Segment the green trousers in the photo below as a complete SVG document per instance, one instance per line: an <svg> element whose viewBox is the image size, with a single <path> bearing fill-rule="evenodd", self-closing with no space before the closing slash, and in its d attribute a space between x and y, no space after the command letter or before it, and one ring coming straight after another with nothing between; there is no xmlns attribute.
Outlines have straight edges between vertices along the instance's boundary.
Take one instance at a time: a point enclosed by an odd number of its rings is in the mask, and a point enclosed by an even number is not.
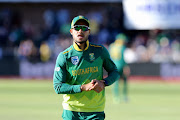
<svg viewBox="0 0 180 120"><path fill-rule="evenodd" d="M118 79L114 84L113 87L112 91L113 93L113 97L115 102L119 102L120 100L120 87L119 89L120 85L120 81ZM122 93L124 101L127 101L128 97L127 99L128 94L128 90L127 92L128 87L126 86L128 86L127 83L128 85L127 81L127 77L121 73L120 77L121 75L121 79L119 79L123 81L121 81L123 84L123 86Z"/></svg>
<svg viewBox="0 0 180 120"><path fill-rule="evenodd" d="M105 113L103 112L78 112L66 110L63 110L63 112L62 116L63 120L104 120L105 118Z"/></svg>

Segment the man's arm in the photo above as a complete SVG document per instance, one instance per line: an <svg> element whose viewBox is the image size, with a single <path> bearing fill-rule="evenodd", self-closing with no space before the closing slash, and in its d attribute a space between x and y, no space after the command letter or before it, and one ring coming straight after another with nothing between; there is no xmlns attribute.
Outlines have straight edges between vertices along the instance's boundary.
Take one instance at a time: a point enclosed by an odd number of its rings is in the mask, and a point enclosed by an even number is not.
<svg viewBox="0 0 180 120"><path fill-rule="evenodd" d="M119 79L119 74L117 68L114 63L110 58L110 56L106 48L104 47L103 46L102 56L103 62L103 66L108 73L108 77L107 77L103 80L97 80L95 79L91 81L95 84L94 85L91 89L92 89L98 93L99 93L106 87L104 86L108 86L112 84L117 80Z"/></svg>
<svg viewBox="0 0 180 120"><path fill-rule="evenodd" d="M117 68L113 61L111 59L109 53L105 47L103 47L103 51L102 54L103 52L102 58L103 56L103 65L104 69L108 72L108 78L107 76L104 80L105 85L108 86L112 84L117 80L118 80L120 76L118 72Z"/></svg>
<svg viewBox="0 0 180 120"><path fill-rule="evenodd" d="M79 85L70 85L66 83L66 77L67 73L66 68L66 60L63 54L61 53L60 53L56 61L55 69L54 70L53 83L55 91L58 94L72 94L79 93L83 91L88 91L92 89L90 89L94 84L92 82L88 83L89 84Z"/></svg>

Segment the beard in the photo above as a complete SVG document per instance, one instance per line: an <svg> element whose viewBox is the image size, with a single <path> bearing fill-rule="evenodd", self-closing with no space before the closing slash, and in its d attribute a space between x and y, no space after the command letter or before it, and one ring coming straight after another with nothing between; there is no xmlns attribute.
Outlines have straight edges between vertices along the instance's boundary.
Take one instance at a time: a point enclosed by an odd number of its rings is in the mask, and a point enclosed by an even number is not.
<svg viewBox="0 0 180 120"><path fill-rule="evenodd" d="M86 43L87 40L83 41L77 42L81 44Z"/></svg>

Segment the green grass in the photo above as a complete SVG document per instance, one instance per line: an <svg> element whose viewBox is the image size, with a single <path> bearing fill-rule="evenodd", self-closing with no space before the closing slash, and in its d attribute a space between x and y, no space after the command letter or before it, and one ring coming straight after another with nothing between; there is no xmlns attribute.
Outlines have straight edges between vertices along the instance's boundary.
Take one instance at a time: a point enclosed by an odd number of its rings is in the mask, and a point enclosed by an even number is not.
<svg viewBox="0 0 180 120"><path fill-rule="evenodd" d="M118 104L112 102L111 86L106 88L106 106L105 110L106 116L106 120L180 120L180 83L155 82L129 82L129 101L130 102L126 103L122 101ZM57 95L53 89L52 80L15 80L17 79L9 80L4 80L0 79L0 120L61 120L62 108L62 95Z"/></svg>

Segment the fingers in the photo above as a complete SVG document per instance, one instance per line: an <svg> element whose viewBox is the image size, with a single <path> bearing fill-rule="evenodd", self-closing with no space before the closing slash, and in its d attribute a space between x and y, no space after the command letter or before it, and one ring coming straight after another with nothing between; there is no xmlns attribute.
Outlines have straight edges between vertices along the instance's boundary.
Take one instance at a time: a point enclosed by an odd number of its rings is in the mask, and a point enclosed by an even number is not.
<svg viewBox="0 0 180 120"><path fill-rule="evenodd" d="M93 84L95 84L97 80L95 79L94 79L90 82Z"/></svg>
<svg viewBox="0 0 180 120"><path fill-rule="evenodd" d="M100 93L104 88L105 87L104 82L103 80L98 80L94 79L89 83L84 85L83 87L84 87L83 91L89 91L93 90L98 93Z"/></svg>
<svg viewBox="0 0 180 120"><path fill-rule="evenodd" d="M89 91L95 88L93 87L94 85L94 83L93 85L90 81L90 83L81 85L81 90L84 91Z"/></svg>
<svg viewBox="0 0 180 120"><path fill-rule="evenodd" d="M89 91L94 89L95 87L95 82L96 84L95 80L92 80L90 83L86 84L86 91Z"/></svg>
<svg viewBox="0 0 180 120"><path fill-rule="evenodd" d="M93 90L96 86L96 79L94 79L90 82L92 86L88 89L90 90Z"/></svg>
<svg viewBox="0 0 180 120"><path fill-rule="evenodd" d="M89 90L93 90L95 87L95 85L94 85L90 87Z"/></svg>
<svg viewBox="0 0 180 120"><path fill-rule="evenodd" d="M94 86L94 89L92 89L98 93L100 93L104 88L105 87L103 79L102 81L97 80L97 81Z"/></svg>

